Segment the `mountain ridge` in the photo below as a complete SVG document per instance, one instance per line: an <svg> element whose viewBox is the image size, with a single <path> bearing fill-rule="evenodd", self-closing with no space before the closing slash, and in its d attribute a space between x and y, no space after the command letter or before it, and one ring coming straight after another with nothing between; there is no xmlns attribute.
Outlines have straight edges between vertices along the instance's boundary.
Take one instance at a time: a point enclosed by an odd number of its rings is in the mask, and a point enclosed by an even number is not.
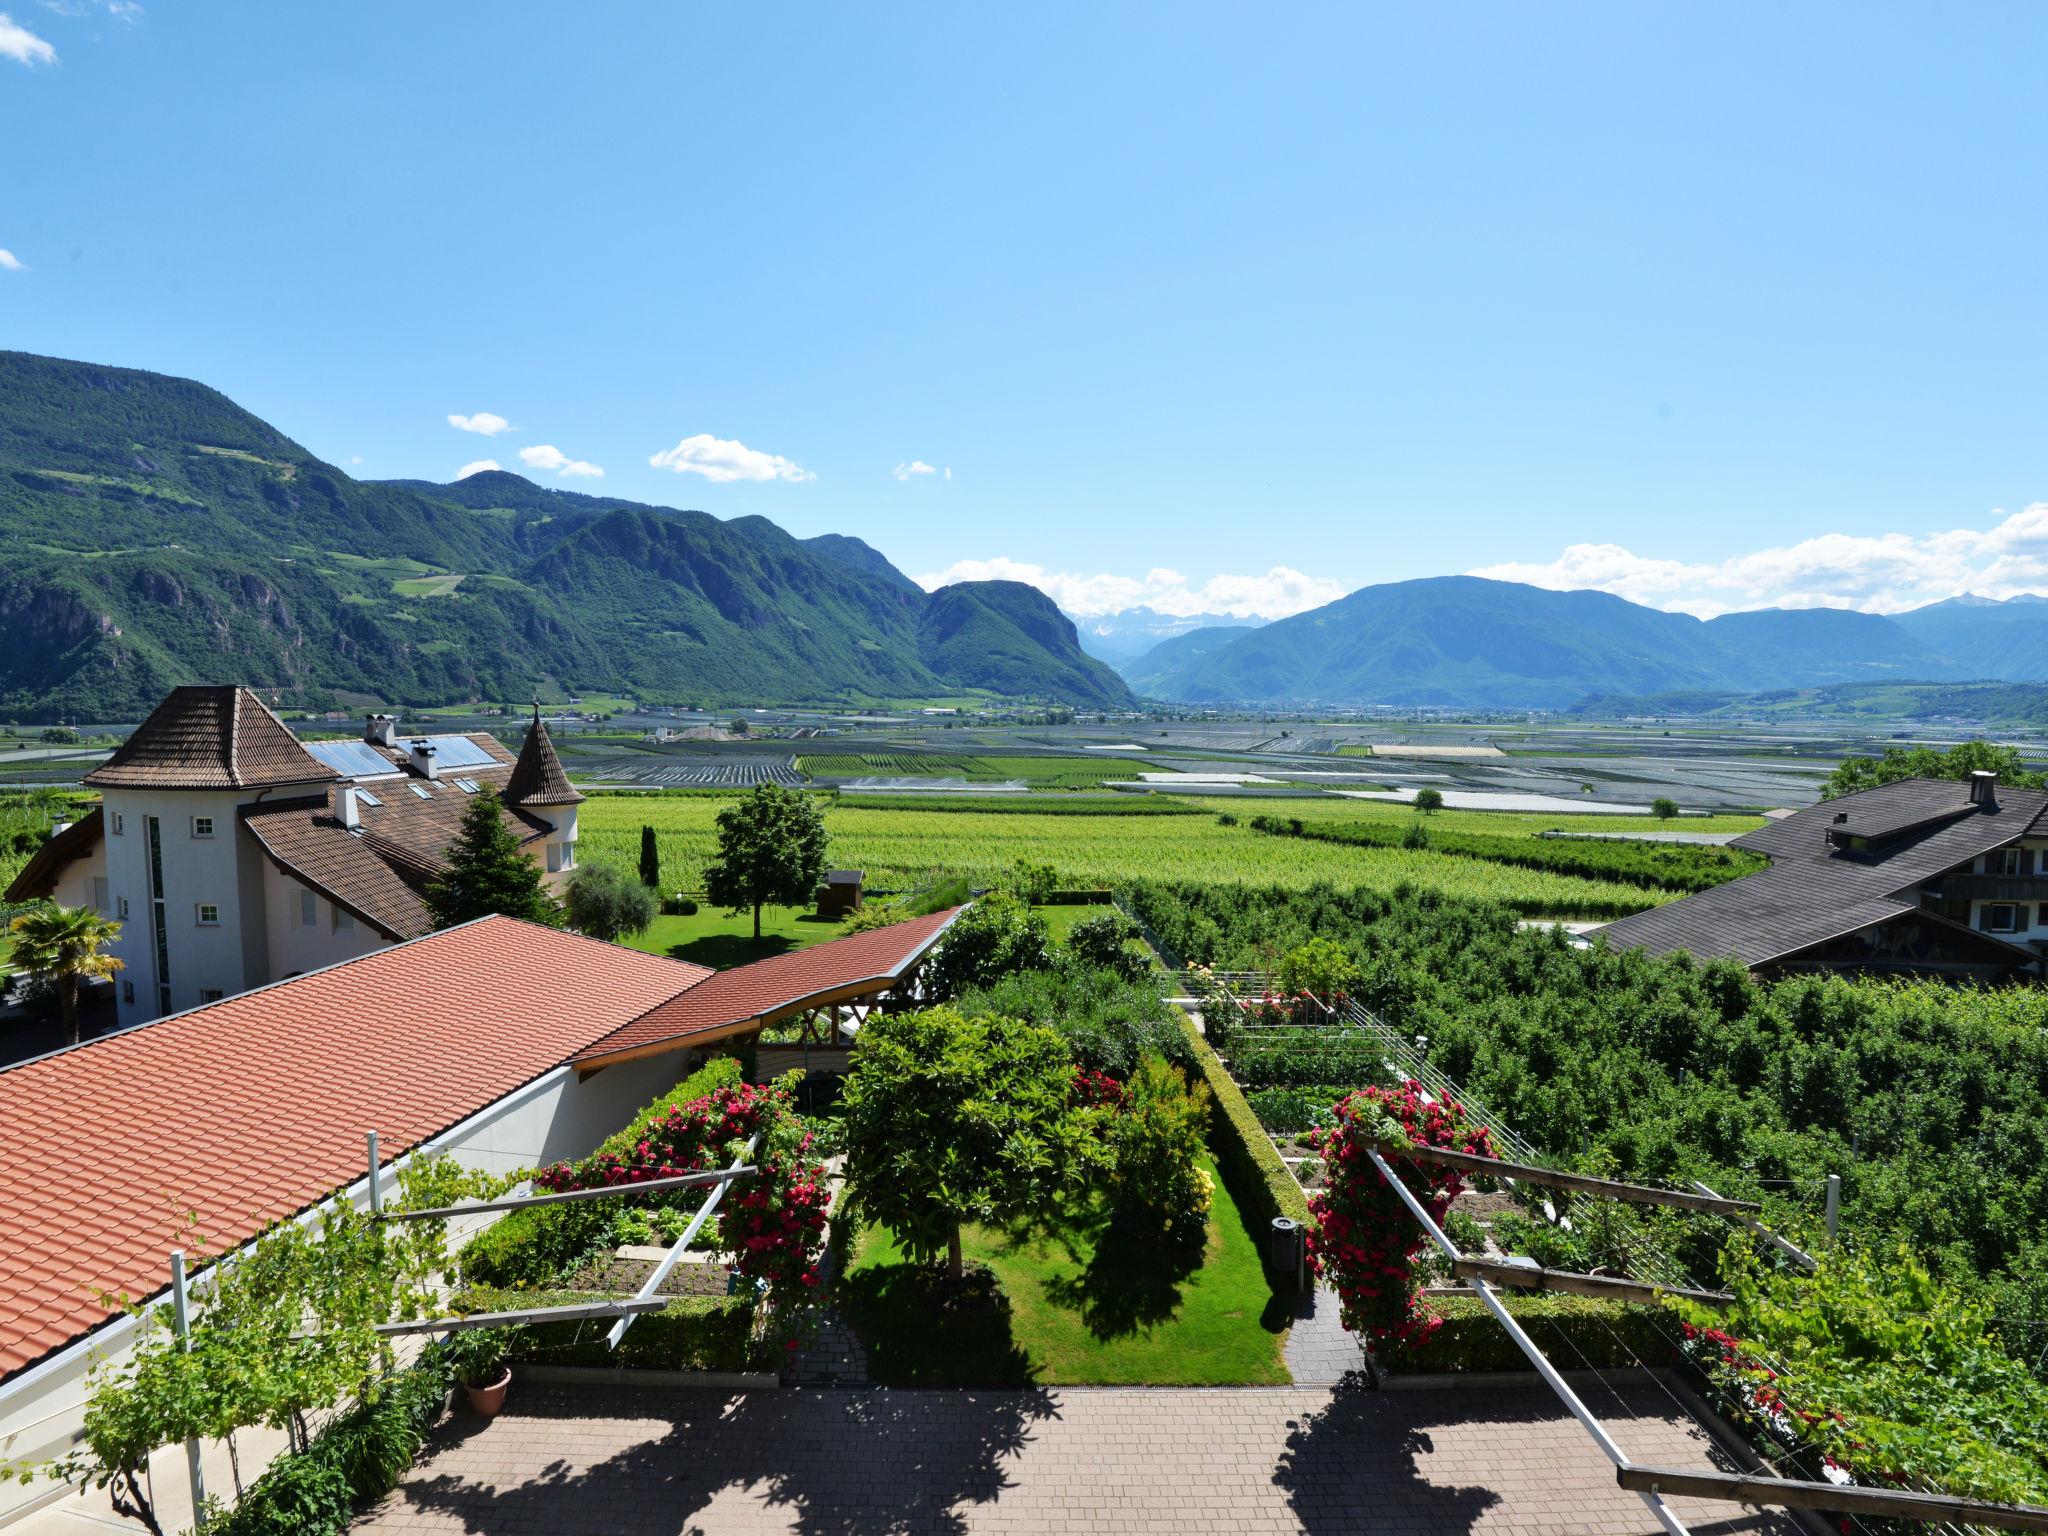
<svg viewBox="0 0 2048 1536"><path fill-rule="evenodd" d="M838 533L800 540L763 517L732 518L543 487L507 471L486 471L444 486L417 480L357 481L206 384L142 371L0 351L0 622L14 642L0 658L0 718L133 720L178 682L250 682L279 703L312 708L369 697L405 705L527 697L537 689L623 694L667 702L831 704L954 693L997 676L1006 695L1086 707L1128 707L1134 700L1119 677L1086 654L1057 610L978 582L928 595L864 541ZM945 628L958 612L1002 646L999 664L983 665Z"/></svg>

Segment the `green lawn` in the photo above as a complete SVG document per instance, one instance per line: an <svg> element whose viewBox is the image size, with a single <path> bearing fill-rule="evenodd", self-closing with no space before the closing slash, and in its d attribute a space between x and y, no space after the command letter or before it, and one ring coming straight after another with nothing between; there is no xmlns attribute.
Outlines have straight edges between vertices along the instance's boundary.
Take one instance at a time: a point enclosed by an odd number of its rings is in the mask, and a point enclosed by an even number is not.
<svg viewBox="0 0 2048 1536"><path fill-rule="evenodd" d="M1063 903L1037 906L1033 909L1046 921L1048 930L1055 941L1063 941L1075 925L1092 917L1115 913L1117 909L1110 903Z"/></svg>
<svg viewBox="0 0 2048 1536"><path fill-rule="evenodd" d="M630 947L722 969L800 949L846 934L843 921L817 919L809 909L769 907L762 911L762 935L758 941L753 938L751 911L735 915L705 904L693 916L658 916L644 933L622 940Z"/></svg>
<svg viewBox="0 0 2048 1536"><path fill-rule="evenodd" d="M919 1279L924 1272L908 1263L885 1228L864 1230L839 1288L839 1306L868 1349L870 1375L877 1383L906 1386L1067 1385L1257 1385L1289 1382L1282 1352L1289 1313L1268 1288L1257 1249L1219 1177L1205 1253L1190 1272L1150 1247L1101 1246L1104 1225L1099 1216L1075 1221L1057 1236L1017 1242L988 1229L968 1228L963 1244L968 1260L986 1263L999 1275L1010 1309L980 1309L958 1317L935 1316Z"/></svg>

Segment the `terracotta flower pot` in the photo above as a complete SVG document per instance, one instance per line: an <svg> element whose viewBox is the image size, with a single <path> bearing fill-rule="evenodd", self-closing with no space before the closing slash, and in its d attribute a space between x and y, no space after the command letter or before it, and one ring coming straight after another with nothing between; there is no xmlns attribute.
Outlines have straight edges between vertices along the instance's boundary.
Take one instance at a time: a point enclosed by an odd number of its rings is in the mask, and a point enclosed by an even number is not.
<svg viewBox="0 0 2048 1536"><path fill-rule="evenodd" d="M488 1387L464 1386L471 1407L479 1417L487 1420L495 1417L502 1408L512 1377L509 1365L498 1380Z"/></svg>

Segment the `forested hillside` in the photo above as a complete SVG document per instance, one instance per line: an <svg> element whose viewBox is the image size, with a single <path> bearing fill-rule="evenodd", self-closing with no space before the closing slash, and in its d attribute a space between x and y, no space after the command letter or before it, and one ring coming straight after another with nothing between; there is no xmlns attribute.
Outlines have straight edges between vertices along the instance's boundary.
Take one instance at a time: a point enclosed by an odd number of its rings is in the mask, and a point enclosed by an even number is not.
<svg viewBox="0 0 2048 1536"><path fill-rule="evenodd" d="M0 352L0 622L12 643L0 655L0 717L134 720L177 682L251 682L286 703L316 707L363 695L405 705L524 697L538 688L629 693L658 701L846 703L977 688L1086 706L1127 704L1129 692L1107 667L1081 654L1071 625L1034 592L1025 600L1005 584L969 583L928 596L864 542L838 534L800 541L761 517L733 519L545 489L507 472L485 472L453 484L356 481L213 390L187 379Z"/></svg>

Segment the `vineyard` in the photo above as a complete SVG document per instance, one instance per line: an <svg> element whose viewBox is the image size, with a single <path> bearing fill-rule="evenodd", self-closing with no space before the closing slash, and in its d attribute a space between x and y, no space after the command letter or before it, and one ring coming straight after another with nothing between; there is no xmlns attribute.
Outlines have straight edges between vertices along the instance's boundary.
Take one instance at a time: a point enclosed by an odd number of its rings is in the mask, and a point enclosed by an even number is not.
<svg viewBox="0 0 2048 1536"><path fill-rule="evenodd" d="M1943 1278L1993 1301L2007 1347L2041 1369L2048 1349L2048 1039L2048 992L1816 977L1759 983L1737 964L1573 948L1559 933L1518 929L1507 912L1434 896L1141 883L1129 890L1131 905L1184 961L1265 970L1275 956L1317 933L1342 941L1362 968L1353 994L1405 1038L1422 1038L1429 1061L1553 1159L1658 1183L1703 1179L1725 1194L1764 1199L1772 1222L1810 1231L1825 1176L1842 1175L1844 1231L1873 1249L1904 1241ZM1341 1049L1337 1031L1300 1031L1301 1039L1244 1065L1258 1088L1294 1087L1328 1099L1372 1075L1372 1061ZM1687 1259L1711 1274L1714 1254L1697 1251Z"/></svg>
<svg viewBox="0 0 2048 1536"><path fill-rule="evenodd" d="M1505 866L1423 850L1354 848L1269 837L1215 818L1153 813L1049 815L1004 807L973 814L891 807L835 807L825 809L833 864L863 868L878 889L920 886L943 874L989 883L1008 875L1018 858L1053 866L1064 884L1107 885L1135 878L1236 882L1303 887L1321 882L1384 892L1408 885L1501 904L1523 914L1604 918L1620 916L1669 899L1667 894L1618 883ZM654 826L666 882L694 888L713 853L717 798L596 797L581 808L581 858L635 869L642 824Z"/></svg>

